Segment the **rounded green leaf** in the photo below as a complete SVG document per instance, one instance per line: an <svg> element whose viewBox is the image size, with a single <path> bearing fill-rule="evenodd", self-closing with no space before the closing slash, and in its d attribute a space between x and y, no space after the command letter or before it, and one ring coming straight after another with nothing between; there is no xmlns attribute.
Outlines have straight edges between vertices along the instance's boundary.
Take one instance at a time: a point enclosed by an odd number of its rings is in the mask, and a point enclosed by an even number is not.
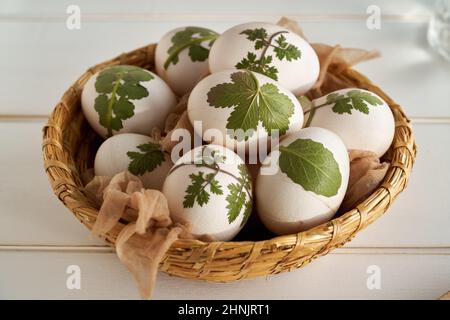
<svg viewBox="0 0 450 320"><path fill-rule="evenodd" d="M279 166L282 172L286 174L293 182L301 186L307 191L311 191L319 195L331 197L337 194L342 182L342 177L337 163L331 151L324 147L322 143L314 141L310 139L298 139L287 146L280 146Z"/></svg>

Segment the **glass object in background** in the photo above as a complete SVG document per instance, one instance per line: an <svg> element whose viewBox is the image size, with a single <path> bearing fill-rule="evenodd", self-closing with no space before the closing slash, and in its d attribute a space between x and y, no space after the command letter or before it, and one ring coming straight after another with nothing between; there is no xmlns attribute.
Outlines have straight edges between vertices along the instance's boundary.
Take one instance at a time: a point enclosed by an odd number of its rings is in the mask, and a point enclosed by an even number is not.
<svg viewBox="0 0 450 320"><path fill-rule="evenodd" d="M431 46L440 54L448 60L450 60L450 0L436 0L434 11L429 24L428 35L428 40Z"/></svg>

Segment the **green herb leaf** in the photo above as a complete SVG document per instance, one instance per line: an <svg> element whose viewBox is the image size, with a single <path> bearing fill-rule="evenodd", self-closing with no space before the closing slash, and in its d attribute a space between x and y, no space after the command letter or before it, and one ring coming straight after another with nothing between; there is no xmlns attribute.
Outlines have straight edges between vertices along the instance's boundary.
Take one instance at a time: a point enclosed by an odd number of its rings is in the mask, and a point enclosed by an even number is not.
<svg viewBox="0 0 450 320"><path fill-rule="evenodd" d="M203 146L196 156L194 163L197 167L205 167L214 170L214 172L205 175L201 170L198 174L192 174L189 176L191 179L191 184L187 187L183 205L186 209L192 207L197 202L201 206L209 202L210 196L210 192L217 195L222 195L223 193L222 187L215 178L220 170L219 163L225 163L226 157L220 154L218 150L211 149L207 146ZM209 187L209 193L206 189Z"/></svg>
<svg viewBox="0 0 450 320"><path fill-rule="evenodd" d="M188 49L189 56L193 62L199 61L197 62L205 61L208 57L210 48L215 40L219 35L215 32L209 29L198 27L186 27L185 29L177 32L174 35L171 39L172 45L167 51L169 55L164 64L164 68L167 69L171 63L175 66L179 60L179 55L183 50ZM202 42L209 41L206 45Z"/></svg>
<svg viewBox="0 0 450 320"><path fill-rule="evenodd" d="M381 105L384 103L379 98L372 94L368 92L364 92L357 90L352 90L346 93L351 99L353 104L353 108L357 110L366 114L368 114L369 110L368 105L377 106L377 105Z"/></svg>
<svg viewBox="0 0 450 320"><path fill-rule="evenodd" d="M222 83L212 88L208 93L208 103L212 106L218 108L234 108L227 120L226 128L235 130L240 129L247 131L253 129L255 131L260 120L270 136L272 130L279 130L280 135L284 134L289 127L289 119L294 112L294 106L289 97L279 91L275 85L267 83L260 87L257 78L250 72L246 71L242 71L231 74L232 83Z"/></svg>
<svg viewBox="0 0 450 320"><path fill-rule="evenodd" d="M332 108L333 112L340 114L346 113L351 114L353 109L361 112L365 114L369 114L369 105L373 106L382 105L383 103L379 98L372 94L368 92L364 92L359 90L351 90L345 94L333 93L329 94L326 99L327 104L335 104Z"/></svg>
<svg viewBox="0 0 450 320"><path fill-rule="evenodd" d="M147 172L150 172L160 165L161 165L164 160L164 155L159 144L149 142L149 143L138 145L137 148L142 152L137 152L131 151L127 152L127 155L131 160L128 167L128 171L135 175L141 176Z"/></svg>
<svg viewBox="0 0 450 320"><path fill-rule="evenodd" d="M280 146L279 166L282 172L286 174L293 182L300 185L307 191L311 191L319 195L330 197L336 195L342 183L342 178L338 164L335 159L332 152L324 147L322 143L314 141L310 139L298 139L287 146Z"/></svg>
<svg viewBox="0 0 450 320"><path fill-rule="evenodd" d="M237 63L235 67L238 69L244 69L262 74L263 74L275 80L278 80L278 69L274 66L269 65L272 61L272 56L264 57L260 59L256 59L256 54L252 53L253 52L248 52L247 57L242 59L241 61Z"/></svg>
<svg viewBox="0 0 450 320"><path fill-rule="evenodd" d="M227 207L228 211L228 221L230 224L235 221L245 206L246 200L246 192L241 185L236 183L232 183L227 186L230 192L226 199L228 203Z"/></svg>
<svg viewBox="0 0 450 320"><path fill-rule="evenodd" d="M197 44L193 44L189 49L189 53L188 53L191 59L191 61L195 62L197 61L199 62L204 61L208 58L209 54L209 49L203 47L203 46Z"/></svg>
<svg viewBox="0 0 450 320"><path fill-rule="evenodd" d="M200 171L199 170L198 174L190 174L191 184L187 187L186 192L183 203L184 208L192 208L194 205L196 203L201 206L208 203L210 198L210 194L207 190L208 186L211 193L219 195L223 194L222 189L215 177L217 173L211 173L204 175L204 172Z"/></svg>
<svg viewBox="0 0 450 320"><path fill-rule="evenodd" d="M336 113L341 114L346 113L351 114L352 107L351 100L351 99L347 97L343 97L343 98L336 100L334 105L332 108L332 110Z"/></svg>
<svg viewBox="0 0 450 320"><path fill-rule="evenodd" d="M251 212L252 204L252 200L247 198L251 191L251 179L245 164L240 164L238 167L240 175L237 183L232 183L227 186L230 194L226 197L228 213L228 221L230 224L237 219L243 210L244 217L241 225L245 224Z"/></svg>
<svg viewBox="0 0 450 320"><path fill-rule="evenodd" d="M300 58L301 57L301 53L296 46L287 43L285 38L283 34L281 34L276 40L277 45L279 46L274 48L274 52L275 52L277 57L281 62L284 58L288 61L296 60Z"/></svg>
<svg viewBox="0 0 450 320"><path fill-rule="evenodd" d="M215 169L217 169L219 163L224 163L226 159L226 158L223 154L222 156L218 150L214 150L210 148L207 146L203 146L202 148L197 155L196 162L200 162L201 163L197 163L197 167L207 167Z"/></svg>
<svg viewBox="0 0 450 320"><path fill-rule="evenodd" d="M240 34L244 34L247 35L247 39L251 41L260 40L266 41L264 40L266 40L268 36L267 31L263 28L257 28L255 29L247 29L241 32Z"/></svg>
<svg viewBox="0 0 450 320"><path fill-rule="evenodd" d="M254 29L246 29L240 33L246 35L248 40L254 42L254 47L256 51L262 49L259 58L258 58L256 54L252 52L248 52L246 57L242 58L243 59L234 66L238 69L245 69L263 74L275 80L278 80L278 69L272 65L273 59L271 55L267 55L267 50L271 47L275 48L273 50L277 58L281 61L285 59L289 61L300 59L301 53L297 47L287 42L284 35L282 34L288 31L280 31L275 33L269 37L267 31L263 28L258 28Z"/></svg>
<svg viewBox="0 0 450 320"><path fill-rule="evenodd" d="M148 96L148 90L139 83L152 80L154 76L145 70L138 67L125 65L120 65L107 68L100 72L96 79L95 86L96 90L99 94L95 100L94 108L99 115L99 121L102 126L106 128L108 132L108 136L112 135L113 131L118 131L123 128L122 121L131 118L134 114L134 104L129 100L137 100Z"/></svg>

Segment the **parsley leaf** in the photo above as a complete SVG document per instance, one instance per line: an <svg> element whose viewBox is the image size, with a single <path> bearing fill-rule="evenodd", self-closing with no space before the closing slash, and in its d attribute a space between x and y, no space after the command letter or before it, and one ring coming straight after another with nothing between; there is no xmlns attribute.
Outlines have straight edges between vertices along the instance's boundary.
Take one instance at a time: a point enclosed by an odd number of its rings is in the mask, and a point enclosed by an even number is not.
<svg viewBox="0 0 450 320"><path fill-rule="evenodd" d="M333 112L340 114L346 113L351 114L353 109L361 112L365 114L369 114L369 105L373 106L382 105L383 103L379 98L372 94L368 92L357 90L351 90L344 94L334 93L329 94L326 98L326 104L335 104L332 108Z"/></svg>
<svg viewBox="0 0 450 320"><path fill-rule="evenodd" d="M244 217L241 223L241 226L245 224L251 212L252 206L252 202L251 198L247 200L248 193L251 193L251 188L252 188L250 176L246 167L245 164L240 164L238 167L240 175L238 179L238 183L232 183L227 186L230 193L226 198L227 203L228 215L228 222L231 224L240 214L244 209L243 213Z"/></svg>
<svg viewBox="0 0 450 320"><path fill-rule="evenodd" d="M160 165L161 165L164 160L164 155L159 144L149 142L149 143L138 145L137 148L142 152L137 152L131 151L127 152L127 155L131 160L128 167L128 171L135 175L141 176L147 172L150 172Z"/></svg>
<svg viewBox="0 0 450 320"><path fill-rule="evenodd" d="M197 174L193 173L189 175L191 180L191 184L187 187L186 192L183 203L184 208L192 208L195 202L196 202L201 206L209 202L210 196L207 190L208 185L211 193L219 195L223 194L222 188L219 184L219 182L215 179L216 173L210 173L205 175L201 170Z"/></svg>
<svg viewBox="0 0 450 320"><path fill-rule="evenodd" d="M283 33L287 33L287 31L280 31L273 34L269 37L267 31L263 28L258 28L254 29L247 29L239 33L246 35L248 40L254 42L254 47L256 51L262 49L259 59L254 52L248 52L246 57L242 58L243 59L234 66L238 69L245 69L263 74L275 80L278 80L278 69L272 65L273 59L271 55L267 55L267 51L271 46L277 58L281 61L285 59L289 61L300 59L301 53L297 47L287 42Z"/></svg>
<svg viewBox="0 0 450 320"><path fill-rule="evenodd" d="M188 48L188 54L192 62L197 62L205 61L208 57L210 48L218 36L217 33L209 29L198 27L186 27L186 28L175 33L171 39L172 45L167 51L168 57L163 65L166 70L171 63L175 66L179 60L179 53ZM209 41L205 46L202 42Z"/></svg>
<svg viewBox="0 0 450 320"><path fill-rule="evenodd" d="M113 131L118 131L123 128L122 121L131 118L134 114L134 104L129 100L137 100L148 96L148 90L139 83L152 80L155 76L143 69L135 66L121 65L110 67L100 72L96 79L95 88L99 94L95 100L94 108L99 115L99 121L102 126L106 128L108 132L108 136L112 135Z"/></svg>
<svg viewBox="0 0 450 320"><path fill-rule="evenodd" d="M324 147L322 143L314 141L310 139L298 139L287 146L280 146L279 166L282 172L286 174L293 182L300 185L307 191L311 191L319 195L330 197L336 195L342 183L342 177L337 163L331 151Z"/></svg>
<svg viewBox="0 0 450 320"><path fill-rule="evenodd" d="M268 36L267 31L263 28L258 28L254 29L247 29L241 32L241 34L243 34L247 35L247 39L251 41L259 40L264 41L266 40Z"/></svg>
<svg viewBox="0 0 450 320"><path fill-rule="evenodd" d="M267 83L260 87L257 79L255 75L248 71L242 71L231 74L232 83L223 83L211 88L207 95L207 100L210 105L217 108L234 108L227 120L226 128L234 130L241 129L248 132L257 128L259 121L260 121L270 136L272 130L279 130L280 135L284 134L289 127L289 119L294 112L294 105L287 95L280 93L277 87L273 84ZM237 137L234 133L233 138ZM245 139L249 138L246 135Z"/></svg>
<svg viewBox="0 0 450 320"><path fill-rule="evenodd" d="M209 146L203 146L197 155L196 160L199 160L196 166L199 167L207 167L216 168L219 163L224 163L226 159L226 158L223 154L222 156L218 150L214 150L208 147Z"/></svg>
<svg viewBox="0 0 450 320"><path fill-rule="evenodd" d="M289 44L285 41L285 37L282 35L277 39L281 41L279 42L278 43L279 47L274 48L274 53L275 51L277 57L281 62L285 57L287 61L297 60L301 57L301 53L298 49L298 48L291 44Z"/></svg>
<svg viewBox="0 0 450 320"><path fill-rule="evenodd" d="M200 171L196 174L194 173L189 176L191 180L191 184L187 187L183 205L186 208L192 208L196 201L201 206L209 202L210 196L210 192L217 195L222 195L223 193L222 187L216 178L215 178L220 170L219 163L225 163L226 157L220 154L219 151L211 149L207 146L203 146L196 156L194 163L197 167L205 167L213 170L215 172L204 175L204 172ZM207 190L208 185L209 187L209 192Z"/></svg>

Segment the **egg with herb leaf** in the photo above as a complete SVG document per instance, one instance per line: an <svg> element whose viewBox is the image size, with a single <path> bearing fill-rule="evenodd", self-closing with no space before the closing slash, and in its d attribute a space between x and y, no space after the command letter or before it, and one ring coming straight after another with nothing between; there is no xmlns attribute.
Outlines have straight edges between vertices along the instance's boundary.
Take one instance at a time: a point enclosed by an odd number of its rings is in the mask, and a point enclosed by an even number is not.
<svg viewBox="0 0 450 320"><path fill-rule="evenodd" d="M349 150L365 150L375 152L379 158L387 151L391 144L394 136L395 128L395 121L391 110L386 102L380 97L374 93L366 90L355 88L349 88L336 91L314 100L310 103L306 100L300 99L304 110L305 120L305 126L321 127L331 130L339 136Z"/></svg>
<svg viewBox="0 0 450 320"><path fill-rule="evenodd" d="M164 123L167 116L176 106L177 100L175 95L164 81L152 72L139 67L128 65L117 65L105 68L90 78L84 86L81 96L81 103L83 112L91 127L102 137L108 137L120 133L134 133L150 135L154 128L164 129Z"/></svg>
<svg viewBox="0 0 450 320"><path fill-rule="evenodd" d="M346 148L341 139L331 131L322 128L310 127L286 136L274 150L264 160L256 181L256 201L258 214L266 227L276 234L290 234L306 230L330 220L336 213L344 197L347 187L349 176L349 160Z"/></svg>
<svg viewBox="0 0 450 320"><path fill-rule="evenodd" d="M242 229L248 219L252 209L252 185L251 178L245 164L241 158L231 150L217 145L207 145L195 148L182 156L174 165L170 171L164 183L163 192L167 199L172 219L176 222L189 222L192 226L192 233L197 236L207 235L217 241L229 241Z"/></svg>
<svg viewBox="0 0 450 320"><path fill-rule="evenodd" d="M113 136L105 140L101 145L96 153L94 165L95 175L100 176L111 176L124 171L128 171L141 179L145 188L161 190L165 178L173 164L169 155L161 150L161 146L151 138L144 135L129 133L124 133Z"/></svg>
<svg viewBox="0 0 450 320"><path fill-rule="evenodd" d="M197 82L209 73L208 59L210 48L219 34L212 30L205 28L193 26L188 26L172 30L164 35L157 45L155 53L155 64L157 72L169 85L177 95L181 96L191 91Z"/></svg>
<svg viewBox="0 0 450 320"><path fill-rule="evenodd" d="M288 90L275 81L261 74L245 70L227 70L211 74L198 83L189 96L187 111L189 119L196 133L206 141L211 143L223 145L235 150L257 150L258 146L268 143L270 137L276 135L280 136L300 129L303 123L303 116L300 104L294 95Z"/></svg>
<svg viewBox="0 0 450 320"><path fill-rule="evenodd" d="M212 73L228 69L245 69L260 73L278 82L296 95L305 93L314 85L318 78L320 69L318 56L308 42L293 32L272 23L254 22L237 25L226 31L214 42L209 55L209 66Z"/></svg>

